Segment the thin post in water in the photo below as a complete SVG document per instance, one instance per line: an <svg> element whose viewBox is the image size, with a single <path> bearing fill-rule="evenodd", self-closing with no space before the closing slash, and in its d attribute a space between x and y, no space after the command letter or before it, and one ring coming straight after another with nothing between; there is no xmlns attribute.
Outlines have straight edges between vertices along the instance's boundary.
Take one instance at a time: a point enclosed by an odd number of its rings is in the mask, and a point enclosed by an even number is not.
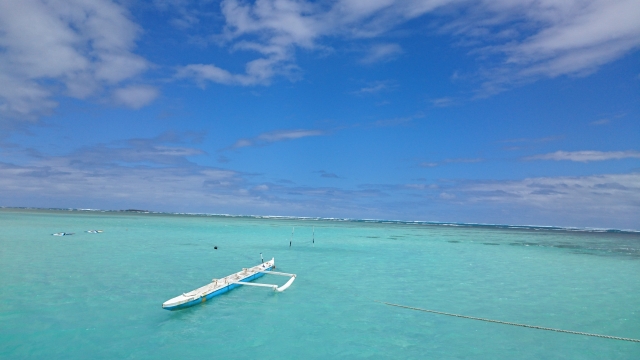
<svg viewBox="0 0 640 360"><path fill-rule="evenodd" d="M295 228L294 226L292 229L292 233L290 239L290 248L292 244L292 238L294 234Z"/></svg>

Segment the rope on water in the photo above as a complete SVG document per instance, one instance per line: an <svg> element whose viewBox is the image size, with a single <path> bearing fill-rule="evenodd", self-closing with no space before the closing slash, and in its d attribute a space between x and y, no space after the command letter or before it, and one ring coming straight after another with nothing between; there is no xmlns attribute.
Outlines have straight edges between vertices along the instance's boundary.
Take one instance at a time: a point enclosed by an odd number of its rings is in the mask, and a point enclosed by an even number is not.
<svg viewBox="0 0 640 360"><path fill-rule="evenodd" d="M596 334L581 332L566 330L550 328L538 326L523 324L514 323L496 320L481 318L449 313L442 312L431 310L424 309L402 305L390 303L375 300L373 301L391 306L432 313L456 317L489 322L535 329L559 332L573 334L596 337L619 340L634 342L640 342L640 339L627 338L605 335Z"/></svg>

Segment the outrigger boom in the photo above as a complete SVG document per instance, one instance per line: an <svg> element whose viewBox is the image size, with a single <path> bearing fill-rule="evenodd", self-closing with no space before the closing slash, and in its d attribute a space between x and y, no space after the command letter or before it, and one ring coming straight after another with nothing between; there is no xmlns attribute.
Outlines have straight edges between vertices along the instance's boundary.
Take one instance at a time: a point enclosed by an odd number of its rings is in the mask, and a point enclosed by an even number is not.
<svg viewBox="0 0 640 360"><path fill-rule="evenodd" d="M211 283L187 293L184 293L163 303L162 308L169 310L177 310L199 304L213 297L227 292L242 285L246 285L271 288L277 292L281 292L289 288L296 278L296 274L283 273L272 271L275 267L275 261L273 257L272 259L259 265L249 268L245 268L241 271L221 279L213 279ZM284 285L279 287L273 284L256 284L248 282L263 276L267 274L279 275L291 277Z"/></svg>

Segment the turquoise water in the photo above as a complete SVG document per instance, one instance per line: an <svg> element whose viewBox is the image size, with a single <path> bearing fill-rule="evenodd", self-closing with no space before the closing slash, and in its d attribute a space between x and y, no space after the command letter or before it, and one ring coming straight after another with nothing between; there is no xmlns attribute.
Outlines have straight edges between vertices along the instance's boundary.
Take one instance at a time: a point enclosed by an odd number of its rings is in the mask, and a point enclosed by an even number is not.
<svg viewBox="0 0 640 360"><path fill-rule="evenodd" d="M404 224L146 214L18 210L2 209L0 215L0 358L103 359L213 358L256 359L262 357L273 359L506 359L523 358L556 359L640 359L640 344L501 325L395 308L373 301L378 300L434 310L562 329L640 339L640 234L412 225ZM186 310L172 312L161 309L163 301L259 262L261 251L266 259L275 257L278 271L297 273L297 279L287 291L277 294L262 288L241 288ZM256 282L283 284L287 278L267 275ZM73 236L55 237L52 232L76 232ZM104 229L102 235L83 232L91 229ZM288 246L294 225L293 247ZM315 246L310 241L315 226Z"/></svg>

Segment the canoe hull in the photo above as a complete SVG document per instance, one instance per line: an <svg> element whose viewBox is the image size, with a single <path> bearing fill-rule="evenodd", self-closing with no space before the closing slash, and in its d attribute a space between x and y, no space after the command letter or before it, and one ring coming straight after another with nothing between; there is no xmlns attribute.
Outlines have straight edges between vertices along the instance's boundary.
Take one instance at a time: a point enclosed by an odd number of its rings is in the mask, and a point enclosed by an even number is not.
<svg viewBox="0 0 640 360"><path fill-rule="evenodd" d="M205 302L216 296L221 295L243 285L231 283L223 287L217 289L207 294L189 301L178 304L173 305L170 300L166 302L162 305L163 308L171 311L178 310L194 306ZM249 282L254 280L265 275L263 272L258 272L243 278L237 280L237 282ZM261 267L261 271L269 271L276 267L273 260L266 262L269 266L262 268Z"/></svg>

